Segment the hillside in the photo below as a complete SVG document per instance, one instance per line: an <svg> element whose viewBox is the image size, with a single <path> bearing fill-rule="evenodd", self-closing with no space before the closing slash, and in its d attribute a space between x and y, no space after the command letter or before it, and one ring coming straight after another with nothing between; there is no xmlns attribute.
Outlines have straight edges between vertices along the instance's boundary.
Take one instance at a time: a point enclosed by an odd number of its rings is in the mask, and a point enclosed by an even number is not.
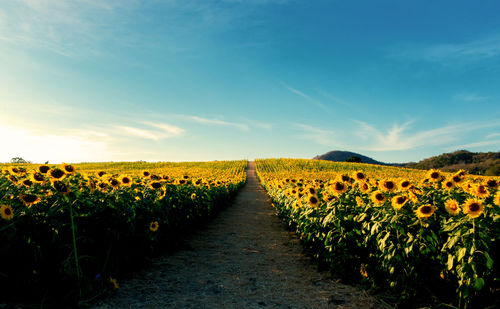
<svg viewBox="0 0 500 309"><path fill-rule="evenodd" d="M338 162L343 162L347 160L348 158L353 157L358 157L360 158L362 163L376 164L383 165L388 165L388 164L381 162L375 160L371 158L357 153L346 151L342 151L334 150L336 151L331 151L322 155L319 155L313 158L315 160L324 160Z"/></svg>
<svg viewBox="0 0 500 309"><path fill-rule="evenodd" d="M433 168L452 172L461 169L467 170L472 174L495 176L500 175L500 152L494 152L480 153L470 152L466 150L460 150L450 153L446 153L425 159L417 163L407 163L405 167L420 169L429 169Z"/></svg>
<svg viewBox="0 0 500 309"><path fill-rule="evenodd" d="M337 162L344 162L349 158L355 156L360 158L362 163L386 165L405 167L417 169L429 169L433 168L451 172L457 171L461 169L468 170L471 174L495 176L500 176L500 152L477 153L464 150L460 150L450 153L446 153L416 162L397 164L386 163L377 161L371 158L357 153L346 151L331 151L322 155L318 155L312 159L325 160Z"/></svg>

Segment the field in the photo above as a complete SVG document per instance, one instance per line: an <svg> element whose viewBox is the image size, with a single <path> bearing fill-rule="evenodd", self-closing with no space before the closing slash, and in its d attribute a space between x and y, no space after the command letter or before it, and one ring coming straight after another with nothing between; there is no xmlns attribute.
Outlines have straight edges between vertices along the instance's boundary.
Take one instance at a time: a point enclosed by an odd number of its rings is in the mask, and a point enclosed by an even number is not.
<svg viewBox="0 0 500 309"><path fill-rule="evenodd" d="M183 234L188 233L196 226L206 221L217 211L226 206L246 180L245 169L247 162L242 160L192 163L120 163L60 165L8 164L0 165L0 285L3 300L7 298L39 301L59 305L78 302L82 304L119 286L119 279L142 265L147 258L174 247Z"/></svg>
<svg viewBox="0 0 500 309"><path fill-rule="evenodd" d="M257 172L262 184L272 199L277 212L299 236L309 252L321 263L346 280L363 284L380 291L389 290L398 297L398 301L407 304L418 302L451 303L461 308L490 306L499 295L499 267L494 261L498 260L500 228L500 205L499 178L470 176L463 171L452 174L445 173L435 170L425 171L369 165L293 159L256 160Z"/></svg>

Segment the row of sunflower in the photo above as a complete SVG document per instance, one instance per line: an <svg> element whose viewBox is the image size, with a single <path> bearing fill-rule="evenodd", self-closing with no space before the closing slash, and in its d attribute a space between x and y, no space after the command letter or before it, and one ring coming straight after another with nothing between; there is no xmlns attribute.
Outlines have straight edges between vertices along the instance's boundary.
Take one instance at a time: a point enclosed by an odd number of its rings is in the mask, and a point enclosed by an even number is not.
<svg viewBox="0 0 500 309"><path fill-rule="evenodd" d="M500 284L498 264L494 262L499 258L500 214L500 178L473 176L462 171L452 174L443 173L437 170L423 171L400 169L402 177L392 168L385 173L384 167L354 163L338 163L314 160L269 159L256 161L257 172L262 184L272 199L278 213L297 233L306 247L322 265L326 265L337 275L351 282L358 282L383 291L390 290L393 304L404 307L421 302L456 306L461 308L474 307L498 306Z"/></svg>
<svg viewBox="0 0 500 309"><path fill-rule="evenodd" d="M38 165L23 166L9 165L0 170L0 289L2 293L2 301L31 300L36 301L43 300L54 306L64 306L81 302L105 293L111 288L119 288L118 279L138 268L149 257L161 251L174 249L180 238L194 227L210 218L217 210L226 205L245 181L246 161L221 161L208 164L201 162L197 170L192 163L183 171L182 164L177 163L174 171L170 175L158 173L158 170L135 170L127 175L102 171L79 171L79 165L64 164L60 166Z"/></svg>

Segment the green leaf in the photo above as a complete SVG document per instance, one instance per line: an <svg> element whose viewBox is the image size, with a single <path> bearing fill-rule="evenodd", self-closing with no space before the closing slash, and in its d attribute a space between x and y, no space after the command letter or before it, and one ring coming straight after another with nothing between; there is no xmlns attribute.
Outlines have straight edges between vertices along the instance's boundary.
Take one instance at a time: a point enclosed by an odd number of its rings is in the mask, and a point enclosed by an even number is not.
<svg viewBox="0 0 500 309"><path fill-rule="evenodd" d="M475 290L479 291L484 287L485 283L483 278L477 277L479 278L475 278L473 286Z"/></svg>
<svg viewBox="0 0 500 309"><path fill-rule="evenodd" d="M493 266L494 262L489 255L488 252L484 252L484 255L486 259L486 267L491 270Z"/></svg>
<svg viewBox="0 0 500 309"><path fill-rule="evenodd" d="M448 257L447 266L449 267L446 269L451 270L453 268L454 256L449 254Z"/></svg>
<svg viewBox="0 0 500 309"><path fill-rule="evenodd" d="M466 249L467 248L463 247L459 249L458 252L457 257L457 261L461 261L465 255L466 253Z"/></svg>

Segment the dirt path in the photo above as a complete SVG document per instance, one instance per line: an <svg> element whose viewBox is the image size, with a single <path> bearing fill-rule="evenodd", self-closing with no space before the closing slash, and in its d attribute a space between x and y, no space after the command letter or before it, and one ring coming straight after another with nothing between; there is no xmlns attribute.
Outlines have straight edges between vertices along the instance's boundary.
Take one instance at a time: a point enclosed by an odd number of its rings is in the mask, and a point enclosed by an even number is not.
<svg viewBox="0 0 500 309"><path fill-rule="evenodd" d="M258 184L254 163L250 162L248 170L248 182L235 199L234 204L223 211L207 226L190 236L186 241L188 248L157 259L145 270L135 275L133 279L120 283L120 289L109 298L99 302L95 308L345 308L382 308L376 300L355 288L341 284L330 278L328 272L318 272L307 258L301 252L301 245L295 236L286 230L272 208L265 192Z"/></svg>

